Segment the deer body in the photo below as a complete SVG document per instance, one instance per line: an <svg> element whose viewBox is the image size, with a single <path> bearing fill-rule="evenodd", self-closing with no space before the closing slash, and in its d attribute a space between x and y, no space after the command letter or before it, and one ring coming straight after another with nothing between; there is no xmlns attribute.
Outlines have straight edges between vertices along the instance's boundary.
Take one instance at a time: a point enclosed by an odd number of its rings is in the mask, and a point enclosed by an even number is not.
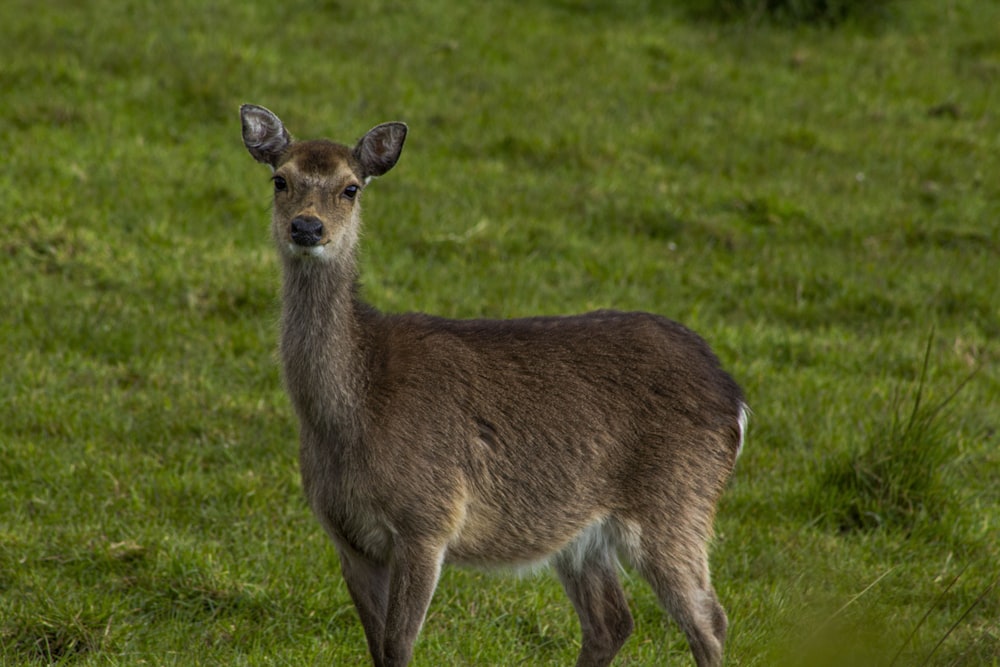
<svg viewBox="0 0 1000 667"><path fill-rule="evenodd" d="M246 105L241 109L244 141L251 154L274 169L275 197L272 230L283 264L281 351L285 381L300 423L300 466L307 499L334 543L376 667L406 666L444 562L489 567L516 567L551 562L580 617L583 639L578 666L608 666L632 630L632 619L616 572L619 555L641 573L686 634L699 667L721 664L727 620L710 584L707 556L715 505L742 445L748 412L740 390L701 338L679 324L651 314L604 311L574 316L500 320L451 320L419 314L383 315L357 296L356 247L360 222L359 194L369 180L388 171L397 161L407 129L397 122L375 127L352 148L328 142L293 142L279 119L264 108Z"/></svg>

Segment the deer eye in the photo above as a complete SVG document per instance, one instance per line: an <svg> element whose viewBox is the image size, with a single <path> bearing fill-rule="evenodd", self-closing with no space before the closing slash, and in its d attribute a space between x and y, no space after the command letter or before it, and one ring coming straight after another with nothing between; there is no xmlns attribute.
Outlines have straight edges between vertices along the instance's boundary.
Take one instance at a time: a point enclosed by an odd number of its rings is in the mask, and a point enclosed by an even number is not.
<svg viewBox="0 0 1000 667"><path fill-rule="evenodd" d="M276 192L281 192L287 190L288 185L286 179L281 176L274 176L273 178L274 188Z"/></svg>
<svg viewBox="0 0 1000 667"><path fill-rule="evenodd" d="M342 196L349 200L354 200L359 192L359 186L353 184L346 187L342 192Z"/></svg>

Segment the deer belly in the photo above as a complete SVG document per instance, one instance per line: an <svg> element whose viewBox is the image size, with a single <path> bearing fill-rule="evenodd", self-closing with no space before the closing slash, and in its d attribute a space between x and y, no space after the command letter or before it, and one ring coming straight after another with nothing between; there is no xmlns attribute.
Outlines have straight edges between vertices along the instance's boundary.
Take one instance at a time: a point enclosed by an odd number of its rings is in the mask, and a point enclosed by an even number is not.
<svg viewBox="0 0 1000 667"><path fill-rule="evenodd" d="M563 550L593 527L602 524L603 516L548 508L549 511L537 511L543 508L532 508L532 511L512 512L499 507L477 508L471 503L459 530L448 545L446 562L477 567L531 568L545 564L551 556Z"/></svg>

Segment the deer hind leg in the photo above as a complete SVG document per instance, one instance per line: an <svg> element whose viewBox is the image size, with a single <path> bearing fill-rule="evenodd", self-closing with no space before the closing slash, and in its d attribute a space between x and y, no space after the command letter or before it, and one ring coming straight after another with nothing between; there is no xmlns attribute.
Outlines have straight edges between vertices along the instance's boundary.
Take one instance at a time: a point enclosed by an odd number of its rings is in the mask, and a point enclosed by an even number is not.
<svg viewBox="0 0 1000 667"><path fill-rule="evenodd" d="M576 667L608 667L632 632L634 624L617 572L618 564L613 545L603 538L585 535L554 560L554 568L579 617L582 633L582 644ZM600 531L601 527L594 527L590 531Z"/></svg>
<svg viewBox="0 0 1000 667"><path fill-rule="evenodd" d="M725 613L710 582L706 539L697 538L695 533L675 533L673 538L665 537L663 541L652 541L644 534L641 552L633 563L653 589L660 603L676 622L685 634L698 667L717 667L721 665L728 621Z"/></svg>

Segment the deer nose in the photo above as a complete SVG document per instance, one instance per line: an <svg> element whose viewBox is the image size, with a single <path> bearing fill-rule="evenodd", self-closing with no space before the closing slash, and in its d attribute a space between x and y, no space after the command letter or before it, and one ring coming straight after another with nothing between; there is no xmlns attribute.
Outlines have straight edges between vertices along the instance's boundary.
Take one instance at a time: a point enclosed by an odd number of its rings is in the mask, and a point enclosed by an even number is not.
<svg viewBox="0 0 1000 667"><path fill-rule="evenodd" d="M291 228L290 235L293 242L297 245L305 247L318 246L323 235L324 229L322 221L316 217L310 216L300 216L293 219L290 224Z"/></svg>

